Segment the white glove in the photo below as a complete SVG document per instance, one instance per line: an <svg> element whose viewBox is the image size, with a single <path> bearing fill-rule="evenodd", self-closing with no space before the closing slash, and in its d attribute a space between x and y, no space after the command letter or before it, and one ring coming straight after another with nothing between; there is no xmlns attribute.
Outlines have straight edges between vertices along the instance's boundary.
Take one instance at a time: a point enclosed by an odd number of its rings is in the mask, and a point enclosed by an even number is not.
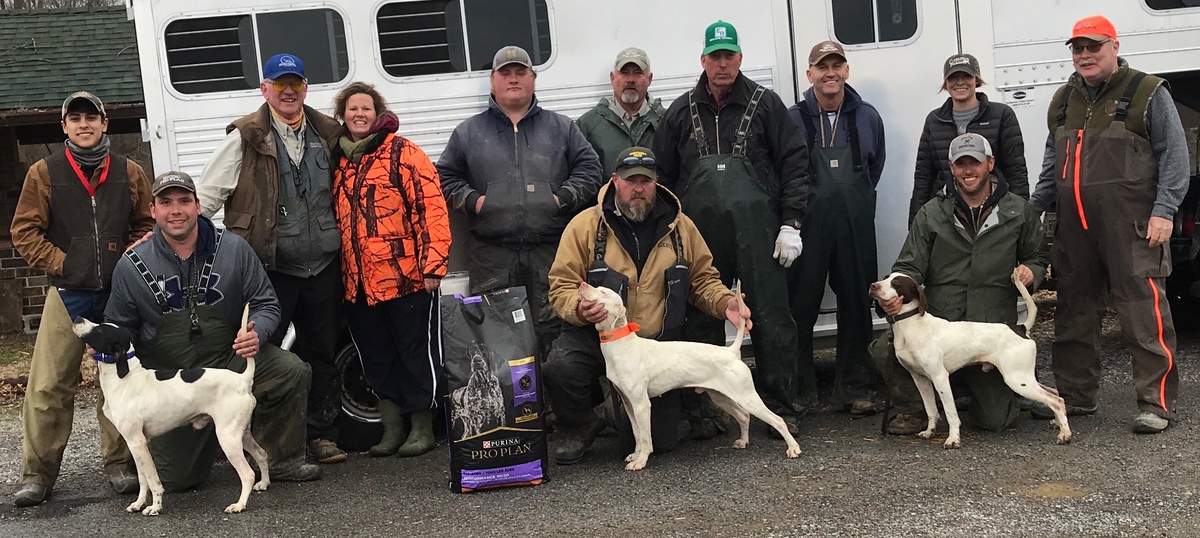
<svg viewBox="0 0 1200 538"><path fill-rule="evenodd" d="M782 225L776 240L773 256L784 268L789 268L796 259L800 256L802 249L802 242L800 230L788 225Z"/></svg>

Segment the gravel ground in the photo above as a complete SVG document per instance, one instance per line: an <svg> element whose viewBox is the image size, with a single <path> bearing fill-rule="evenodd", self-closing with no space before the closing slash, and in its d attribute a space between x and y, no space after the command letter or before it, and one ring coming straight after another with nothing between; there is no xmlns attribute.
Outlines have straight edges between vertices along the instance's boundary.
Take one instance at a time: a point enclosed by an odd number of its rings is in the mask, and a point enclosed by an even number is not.
<svg viewBox="0 0 1200 538"><path fill-rule="evenodd" d="M349 463L326 468L325 480L311 484L273 484L269 492L253 495L247 513L229 516L220 512L237 494L235 474L227 465L215 469L213 482L196 492L167 495L164 515L150 519L120 511L131 499L110 492L99 471L93 397L78 403L73 437L53 499L38 508L17 510L9 503L19 472L20 421L18 407L0 408L0 536L217 535L492 535L687 536L691 535L820 536L1200 536L1200 518L1195 517L1200 496L1200 433L1191 418L1200 401L1192 391L1182 392L1179 418L1168 432L1151 437L1129 434L1127 422L1135 410L1126 353L1110 320L1105 326L1105 376L1098 415L1072 419L1073 443L1056 447L1051 423L1027 418L1002 435L964 430L962 450L943 451L940 441L880 436L879 417L854 420L841 413L818 413L805 420L799 460L785 460L783 442L768 438L760 427L752 432L752 446L743 452L730 449L731 436L686 445L672 453L653 457L646 472L625 473L614 437L601 437L583 465L550 468L551 480L542 486L463 496L448 492L445 448L411 460L352 457ZM1195 368L1200 342L1182 342L1178 355L1185 389L1200 382ZM1048 341L1054 304L1047 303L1035 333L1041 347L1039 377L1048 381Z"/></svg>

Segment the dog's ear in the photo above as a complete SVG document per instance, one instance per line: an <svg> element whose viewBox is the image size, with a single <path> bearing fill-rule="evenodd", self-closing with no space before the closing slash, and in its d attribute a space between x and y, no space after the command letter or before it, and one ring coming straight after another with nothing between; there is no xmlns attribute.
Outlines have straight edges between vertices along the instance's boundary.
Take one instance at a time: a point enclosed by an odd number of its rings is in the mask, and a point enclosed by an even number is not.
<svg viewBox="0 0 1200 538"><path fill-rule="evenodd" d="M923 291L923 287L917 286L916 289L917 293L918 307L918 315L925 315L927 308L927 301L926 296Z"/></svg>
<svg viewBox="0 0 1200 538"><path fill-rule="evenodd" d="M892 278L892 288L903 298L902 302L906 304L914 301L918 301L918 313L922 315L926 312L927 306L927 301L922 289L913 278L902 274L898 274Z"/></svg>

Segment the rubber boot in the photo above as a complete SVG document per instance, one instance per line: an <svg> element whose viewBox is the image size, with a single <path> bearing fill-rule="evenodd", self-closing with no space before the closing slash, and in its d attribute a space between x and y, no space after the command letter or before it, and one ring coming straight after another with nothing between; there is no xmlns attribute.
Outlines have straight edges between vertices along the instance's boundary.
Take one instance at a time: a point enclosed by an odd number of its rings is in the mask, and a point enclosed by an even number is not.
<svg viewBox="0 0 1200 538"><path fill-rule="evenodd" d="M379 443L369 448L369 455L373 457L389 456L394 454L404 441L407 434L406 417L398 405L388 399L380 399L378 406L384 428L384 432Z"/></svg>
<svg viewBox="0 0 1200 538"><path fill-rule="evenodd" d="M396 455L400 457L411 457L426 453L434 448L436 444L432 426L433 414L431 410L414 411L410 416L411 427L406 442L397 450Z"/></svg>

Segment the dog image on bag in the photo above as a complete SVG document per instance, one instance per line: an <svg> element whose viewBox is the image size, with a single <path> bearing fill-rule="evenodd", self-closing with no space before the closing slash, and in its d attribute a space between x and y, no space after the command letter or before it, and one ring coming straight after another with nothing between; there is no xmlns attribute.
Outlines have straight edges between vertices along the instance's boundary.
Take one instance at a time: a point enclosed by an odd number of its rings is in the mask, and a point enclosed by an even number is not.
<svg viewBox="0 0 1200 538"><path fill-rule="evenodd" d="M710 396L715 404L735 419L740 427L740 437L732 443L734 448L745 448L749 443L749 419L752 414L778 431L787 444L786 458L797 458L800 453L800 448L782 418L769 410L755 390L750 369L741 359L740 351L746 330L745 324L739 326L733 343L728 347L692 342L669 341L665 342L639 337L635 327L628 323L625 306L619 294L605 287L594 287L582 281L578 292L583 299L603 304L607 317L594 325L601 335L600 348L606 365L606 376L619 393L634 432L635 450L625 458L627 470L636 471L645 468L649 455L654 451L651 430L651 398L679 388L691 387ZM740 283L735 285L734 294L741 302Z"/></svg>
<svg viewBox="0 0 1200 538"><path fill-rule="evenodd" d="M136 465L140 486L138 498L125 508L127 512L155 516L162 511L164 490L149 448L149 440L185 424L199 430L213 424L220 445L227 459L239 475L242 486L238 500L225 508L225 513L238 513L245 509L251 490L264 491L270 486L267 452L255 441L250 431L250 421L257 401L251 392L255 367L254 358L247 358L243 374L224 369L146 370L130 350L133 336L129 331L110 323L100 325L79 317L73 325L73 332L94 350L93 356L98 364L100 386L104 397L103 411L125 440ZM255 475L242 450L250 452L261 473L261 480L254 482ZM248 314L248 304L243 314L243 328ZM154 501L147 505L151 493Z"/></svg>
<svg viewBox="0 0 1200 538"><path fill-rule="evenodd" d="M503 424L505 419L505 409L503 393L499 379L492 374L489 364L490 352L484 344L476 341L472 343L469 354L470 360L470 374L467 385L454 389L450 394L453 421L460 421L463 425L463 433L459 440L466 439Z"/></svg>
<svg viewBox="0 0 1200 538"><path fill-rule="evenodd" d="M1056 390L1041 384L1035 377L1036 344L1029 336L1037 314L1036 303L1013 269L1011 279L1028 307L1024 335L1018 334L1015 329L1005 324L946 320L926 312L927 303L924 292L914 279L902 273L894 273L870 285L870 296L884 302L901 296L903 304L899 313L888 318L893 324L895 353L901 365L910 373L921 396L928 419L927 428L917 435L928 440L932 436L939 419L935 391L945 411L949 432L943 448L960 448L960 423L949 378L950 373L970 364L981 364L985 370L994 367L1001 373L1005 384L1017 394L1045 405L1053 412L1059 429L1057 444L1068 444L1072 436L1066 416L1065 403Z"/></svg>

